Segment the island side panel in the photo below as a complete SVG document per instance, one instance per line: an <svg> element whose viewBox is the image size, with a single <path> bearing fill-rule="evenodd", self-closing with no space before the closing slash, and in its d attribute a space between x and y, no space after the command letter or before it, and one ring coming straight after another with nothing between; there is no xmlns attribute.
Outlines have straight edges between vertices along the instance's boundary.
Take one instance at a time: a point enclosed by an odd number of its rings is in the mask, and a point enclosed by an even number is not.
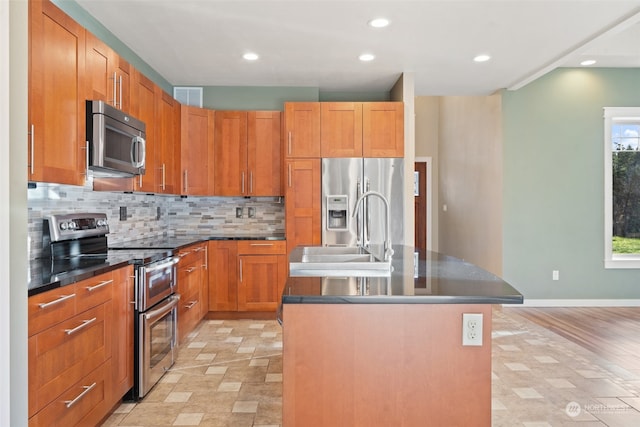
<svg viewBox="0 0 640 427"><path fill-rule="evenodd" d="M423 304L283 304L283 426L399 426L491 426L491 305ZM462 347L462 313L483 313L483 347Z"/></svg>

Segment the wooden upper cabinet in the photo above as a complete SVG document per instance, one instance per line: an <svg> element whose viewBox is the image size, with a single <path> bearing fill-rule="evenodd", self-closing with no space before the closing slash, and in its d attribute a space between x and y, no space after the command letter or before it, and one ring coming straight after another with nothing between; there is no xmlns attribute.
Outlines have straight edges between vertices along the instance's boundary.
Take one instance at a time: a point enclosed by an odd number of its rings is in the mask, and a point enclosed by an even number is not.
<svg viewBox="0 0 640 427"><path fill-rule="evenodd" d="M156 86L152 81L136 70L133 75L131 105L131 115L142 121L146 125L145 164L145 174L134 177L134 190L136 191L152 193L156 191L157 156L158 146L156 134Z"/></svg>
<svg viewBox="0 0 640 427"><path fill-rule="evenodd" d="M363 152L362 141L362 117L363 107L362 103L350 102L323 102L321 105L321 157L362 157Z"/></svg>
<svg viewBox="0 0 640 427"><path fill-rule="evenodd" d="M157 154L156 159L157 163L156 172L156 192L170 194L180 194L180 103L170 95L166 93L156 86L157 113L156 130L156 150Z"/></svg>
<svg viewBox="0 0 640 427"><path fill-rule="evenodd" d="M248 133L247 162L249 174L248 196L279 196L283 195L281 178L282 172L281 127L281 113L277 111L249 111L248 116Z"/></svg>
<svg viewBox="0 0 640 427"><path fill-rule="evenodd" d="M28 155L28 180L35 181L79 185L84 184L86 172L85 97L85 86L83 77L85 70L85 29L49 1L31 0L29 4L29 116L30 121Z"/></svg>
<svg viewBox="0 0 640 427"><path fill-rule="evenodd" d="M209 195L213 176L213 150L210 143L213 133L214 111L186 105L181 105L181 138L180 142L181 180L180 194L187 195Z"/></svg>
<svg viewBox="0 0 640 427"><path fill-rule="evenodd" d="M284 146L285 158L319 158L321 154L320 149L320 102L291 102L285 104L284 129Z"/></svg>
<svg viewBox="0 0 640 427"><path fill-rule="evenodd" d="M247 113L242 111L218 111L215 116L214 139L214 157L216 164L214 175L214 194L221 196L230 196L247 195L249 176L247 168Z"/></svg>
<svg viewBox="0 0 640 427"><path fill-rule="evenodd" d="M121 58L109 47L90 32L85 30L86 41L85 62L86 83L87 87L85 95L86 99L93 100L101 100L127 113L131 113L130 108L130 91L131 69L130 64Z"/></svg>
<svg viewBox="0 0 640 427"><path fill-rule="evenodd" d="M404 157L404 104L401 102L371 102L367 103L363 103L363 109L362 113L363 121L363 136L362 140L363 144L363 157Z"/></svg>
<svg viewBox="0 0 640 427"><path fill-rule="evenodd" d="M216 164L214 183L214 194L221 196L282 196L281 183L281 153L280 130L281 122L280 113L276 111L218 111L215 117L214 146L214 156Z"/></svg>
<svg viewBox="0 0 640 427"><path fill-rule="evenodd" d="M404 108L402 102L366 102L362 103L346 102L322 102L321 107L321 154L323 158L328 157L404 157Z"/></svg>
<svg viewBox="0 0 640 427"><path fill-rule="evenodd" d="M289 255L292 249L299 245L321 245L321 159L294 159L286 161L286 168L287 176L285 180L285 222L287 241L287 255Z"/></svg>

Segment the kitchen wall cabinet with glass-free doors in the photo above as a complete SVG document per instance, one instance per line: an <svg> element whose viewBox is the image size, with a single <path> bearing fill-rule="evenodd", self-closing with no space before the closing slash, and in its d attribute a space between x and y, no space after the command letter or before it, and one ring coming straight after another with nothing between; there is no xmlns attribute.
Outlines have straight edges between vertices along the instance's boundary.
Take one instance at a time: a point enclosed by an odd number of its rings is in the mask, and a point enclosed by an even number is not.
<svg viewBox="0 0 640 427"><path fill-rule="evenodd" d="M85 29L49 1L31 0L29 4L29 86L28 175L28 181L49 182L76 185L83 185L86 177L85 108Z"/></svg>
<svg viewBox="0 0 640 427"><path fill-rule="evenodd" d="M101 100L126 113L135 115L130 109L131 67L129 63L89 31L85 30L86 38L85 63L85 69L87 89L87 100Z"/></svg>
<svg viewBox="0 0 640 427"><path fill-rule="evenodd" d="M321 125L321 157L325 158L336 157L404 157L404 107L402 102L322 102L320 119Z"/></svg>
<svg viewBox="0 0 640 427"><path fill-rule="evenodd" d="M209 303L210 317L216 317L216 312L223 317L235 312L259 312L275 314L287 276L286 242L282 240L278 241L256 240L220 240L209 242L209 262L211 266L209 276Z"/></svg>
<svg viewBox="0 0 640 427"><path fill-rule="evenodd" d="M281 196L281 173L282 163L281 158L280 111L217 111L215 116L214 139L214 157L216 164L214 176L214 196Z"/></svg>
<svg viewBox="0 0 640 427"><path fill-rule="evenodd" d="M181 181L180 194L206 196L212 194L214 165L213 156L213 146L212 142L215 111L191 106L181 105L181 134L180 143Z"/></svg>

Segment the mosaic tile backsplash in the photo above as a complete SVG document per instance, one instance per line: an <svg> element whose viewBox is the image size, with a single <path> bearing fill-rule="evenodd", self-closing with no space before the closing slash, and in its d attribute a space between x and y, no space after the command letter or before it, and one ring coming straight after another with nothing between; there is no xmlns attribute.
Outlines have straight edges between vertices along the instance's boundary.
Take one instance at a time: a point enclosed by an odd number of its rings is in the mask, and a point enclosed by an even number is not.
<svg viewBox="0 0 640 427"><path fill-rule="evenodd" d="M249 234L254 231L261 233L284 233L284 199L276 197L243 198L239 197L185 197L93 191L89 185L84 187L38 183L36 188L28 190L28 219L29 259L40 258L42 251L42 218L48 215L81 212L98 212L107 214L110 230L108 237L109 243L118 243L145 237L203 234L236 233ZM119 221L120 209L123 205L127 210L127 220ZM242 208L243 218L236 218L236 208ZM254 211L254 216L249 219L249 207Z"/></svg>

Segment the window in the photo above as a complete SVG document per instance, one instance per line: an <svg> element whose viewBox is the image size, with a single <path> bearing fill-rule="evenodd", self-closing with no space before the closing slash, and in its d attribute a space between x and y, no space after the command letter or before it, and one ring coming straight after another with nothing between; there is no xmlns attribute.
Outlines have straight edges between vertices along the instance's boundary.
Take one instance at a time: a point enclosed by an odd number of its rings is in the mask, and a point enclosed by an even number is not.
<svg viewBox="0 0 640 427"><path fill-rule="evenodd" d="M605 268L640 268L640 108L629 107L612 108L608 107L604 109L605 129Z"/></svg>

